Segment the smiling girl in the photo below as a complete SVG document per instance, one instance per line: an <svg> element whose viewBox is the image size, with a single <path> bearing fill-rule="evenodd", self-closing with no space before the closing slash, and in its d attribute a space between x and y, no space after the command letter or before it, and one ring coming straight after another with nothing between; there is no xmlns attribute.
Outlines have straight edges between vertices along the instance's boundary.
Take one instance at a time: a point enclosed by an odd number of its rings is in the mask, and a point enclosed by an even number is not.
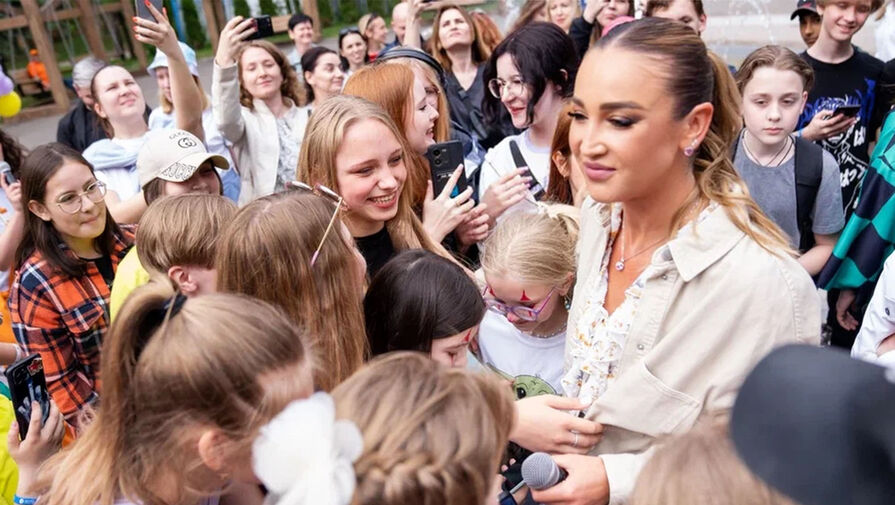
<svg viewBox="0 0 895 505"><path fill-rule="evenodd" d="M25 236L16 254L17 274L10 293L10 310L16 339L26 354L39 353L43 359L48 389L59 409L70 423L76 424L79 411L96 400L99 388L100 350L109 322L107 310L112 282L118 265L133 242L133 233L118 227L108 214L104 199L106 188L96 177L90 164L76 151L61 144L47 144L37 148L26 158L20 173L22 184L22 200L28 210L25 214Z"/></svg>
<svg viewBox="0 0 895 505"><path fill-rule="evenodd" d="M405 186L409 181L408 154L412 150L390 116L378 106L364 99L353 96L340 95L330 99L317 110L310 121L298 168L298 179L309 184L323 184L340 194L346 207L345 222L366 261L370 275L375 274L397 251L414 248L424 248L449 258L448 253L439 245L431 240L412 209L412 196Z"/></svg>
<svg viewBox="0 0 895 505"><path fill-rule="evenodd" d="M284 190L287 182L295 180L295 169L308 118L307 110L301 110L304 97L296 75L283 53L272 44L263 40L246 41L246 37L257 31L253 20L237 16L229 21L222 31L215 59L212 90L212 105L217 126L225 138L232 143L237 163L240 168L241 186L239 203L243 205L259 197Z"/></svg>
<svg viewBox="0 0 895 505"><path fill-rule="evenodd" d="M766 46L750 53L736 74L737 85L743 96L742 108L745 128L739 138L734 156L734 164L748 187L750 194L762 209L790 237L790 244L801 251L800 262L811 275L816 275L828 260L844 222L838 165L831 155L816 145L792 135L813 83L813 71L809 64L788 49L778 46Z"/></svg>
<svg viewBox="0 0 895 505"><path fill-rule="evenodd" d="M551 145L563 99L571 95L577 67L577 58L571 39L554 24L537 22L528 25L511 34L499 45L491 56L484 74L489 92L483 105L486 120L498 118L501 107L509 112L514 127L525 130L520 134L507 137L488 152L482 165L478 190L481 201L487 204L489 215L494 219L500 216L506 209L524 199L530 185L538 184L547 188L548 181ZM520 167L512 153L512 143L516 146L535 180L528 180L522 177L521 172L511 167Z"/></svg>

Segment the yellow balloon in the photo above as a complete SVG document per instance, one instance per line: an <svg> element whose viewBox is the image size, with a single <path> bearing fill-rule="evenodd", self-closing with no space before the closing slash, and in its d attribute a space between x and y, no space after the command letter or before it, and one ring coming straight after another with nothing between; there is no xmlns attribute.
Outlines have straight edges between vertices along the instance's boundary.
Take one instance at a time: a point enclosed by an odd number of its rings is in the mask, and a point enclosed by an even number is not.
<svg viewBox="0 0 895 505"><path fill-rule="evenodd" d="M14 91L0 97L0 117L9 118L15 116L21 109L22 102L20 96Z"/></svg>

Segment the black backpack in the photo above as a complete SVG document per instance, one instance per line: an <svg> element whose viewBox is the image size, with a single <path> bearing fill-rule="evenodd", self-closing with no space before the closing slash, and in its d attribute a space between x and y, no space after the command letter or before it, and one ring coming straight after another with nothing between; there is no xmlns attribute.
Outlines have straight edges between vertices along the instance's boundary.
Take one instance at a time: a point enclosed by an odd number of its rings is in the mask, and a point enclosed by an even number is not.
<svg viewBox="0 0 895 505"><path fill-rule="evenodd" d="M812 215L822 178L823 160L823 149L819 146L800 137L796 137L794 158L795 172L797 215L797 220L800 237L799 250L804 253L815 245L814 234L812 228L813 222ZM741 135L738 135L732 147L731 160L735 159Z"/></svg>

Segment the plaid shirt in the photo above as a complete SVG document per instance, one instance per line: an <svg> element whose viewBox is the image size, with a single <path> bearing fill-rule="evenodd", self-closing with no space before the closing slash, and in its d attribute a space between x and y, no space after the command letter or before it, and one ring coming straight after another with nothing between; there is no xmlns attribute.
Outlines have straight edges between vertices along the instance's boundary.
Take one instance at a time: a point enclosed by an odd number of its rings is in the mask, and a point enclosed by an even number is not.
<svg viewBox="0 0 895 505"><path fill-rule="evenodd" d="M67 420L76 424L76 417L82 407L94 401L100 388L100 352L103 339L109 324L107 312L110 290L94 263L88 263L86 276L75 278L62 273L48 263L39 252L35 252L18 270L10 292L9 302L13 329L17 340L27 356L38 352L42 358L48 389L53 399ZM134 241L133 228L122 227L123 236L118 236L111 256L112 265L114 270Z"/></svg>

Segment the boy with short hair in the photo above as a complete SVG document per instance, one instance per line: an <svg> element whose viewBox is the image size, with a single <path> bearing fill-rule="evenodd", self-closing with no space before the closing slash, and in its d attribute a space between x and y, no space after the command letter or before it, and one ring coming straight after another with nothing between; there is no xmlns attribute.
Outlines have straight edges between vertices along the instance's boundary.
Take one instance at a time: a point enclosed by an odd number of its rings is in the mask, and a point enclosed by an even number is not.
<svg viewBox="0 0 895 505"><path fill-rule="evenodd" d="M799 122L802 137L816 142L833 155L840 167L842 198L846 217L850 216L855 204L858 187L869 162L868 146L874 140L888 107L877 100L880 89L879 83L883 70L884 63L853 45L852 38L863 26L870 14L881 6L882 0L817 0L816 6L822 20L817 41L801 55L814 69L816 79Z"/></svg>
<svg viewBox="0 0 895 505"><path fill-rule="evenodd" d="M796 8L791 15L791 21L798 16L799 22L800 35L807 47L811 47L816 41L820 32L821 18L817 11L815 0L798 0Z"/></svg>
<svg viewBox="0 0 895 505"><path fill-rule="evenodd" d="M705 13L702 0L648 0L643 14L648 17L655 17L675 20L683 23L690 27L700 35L705 30L707 17Z"/></svg>
<svg viewBox="0 0 895 505"><path fill-rule="evenodd" d="M293 48L288 54L289 65L293 67L300 80L302 77L301 58L313 45L314 32L313 25L313 19L304 13L299 12L290 17L288 24L288 33L289 37L293 42Z"/></svg>

